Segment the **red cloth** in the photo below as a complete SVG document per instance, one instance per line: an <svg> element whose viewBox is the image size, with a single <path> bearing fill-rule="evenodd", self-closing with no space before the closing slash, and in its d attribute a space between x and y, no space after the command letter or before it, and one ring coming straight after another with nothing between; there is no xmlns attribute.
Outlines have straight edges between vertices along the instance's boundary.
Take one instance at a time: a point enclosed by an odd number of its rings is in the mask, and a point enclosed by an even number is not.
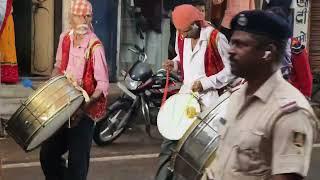
<svg viewBox="0 0 320 180"><path fill-rule="evenodd" d="M292 74L289 81L290 81L292 85L298 89L301 93L308 97L311 97L312 91L312 87L313 79L310 66L309 63L308 53L306 49L303 49L301 53L297 54L293 53L291 59L293 68L292 69Z"/></svg>
<svg viewBox="0 0 320 180"><path fill-rule="evenodd" d="M0 69L1 73L0 78L1 76L1 83L17 83L19 80L18 72L18 68L16 64L14 65L8 64L5 64L1 65Z"/></svg>
<svg viewBox="0 0 320 180"><path fill-rule="evenodd" d="M205 64L204 62L206 75L208 77L212 75L216 74L221 71L224 67L224 65L221 57L218 51L218 49L216 43L217 37L219 32L216 28L215 30L213 30L210 36L210 40L207 47L205 55ZM179 70L180 70L182 79L184 79L183 62L184 43L184 39L181 36L181 34L178 34L178 52L180 57Z"/></svg>
<svg viewBox="0 0 320 180"><path fill-rule="evenodd" d="M221 57L218 50L216 42L219 31L216 28L211 34L207 49L205 55L205 70L206 74L208 77L212 75L216 74L221 71L224 67L224 65Z"/></svg>
<svg viewBox="0 0 320 180"><path fill-rule="evenodd" d="M62 59L60 67L60 72L62 75L67 68L69 59L69 54L71 42L70 36L68 35L67 35L63 38L62 45Z"/></svg>
<svg viewBox="0 0 320 180"><path fill-rule="evenodd" d="M93 66L94 60L92 54L96 45L100 45L102 43L98 40L96 40L89 48L89 58L85 66L85 70L83 76L83 83L82 87L88 94L90 96L94 93L97 83L95 79L94 78L94 64ZM107 101L106 97L102 94L97 100L84 110L89 116L91 118L94 120L100 120L106 113L107 105ZM70 47L71 43L70 37L68 34L63 38L62 47L62 58L60 68L60 72L64 72L66 69L68 64Z"/></svg>

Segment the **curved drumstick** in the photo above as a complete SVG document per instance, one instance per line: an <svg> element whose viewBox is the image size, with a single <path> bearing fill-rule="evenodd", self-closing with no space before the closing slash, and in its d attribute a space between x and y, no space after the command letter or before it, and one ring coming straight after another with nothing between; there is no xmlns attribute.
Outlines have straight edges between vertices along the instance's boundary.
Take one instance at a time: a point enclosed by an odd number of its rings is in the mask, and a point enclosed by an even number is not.
<svg viewBox="0 0 320 180"><path fill-rule="evenodd" d="M164 104L167 98L168 91L169 81L169 73L170 73L167 69L166 72L166 82L164 90L164 94L163 94L161 106Z"/></svg>

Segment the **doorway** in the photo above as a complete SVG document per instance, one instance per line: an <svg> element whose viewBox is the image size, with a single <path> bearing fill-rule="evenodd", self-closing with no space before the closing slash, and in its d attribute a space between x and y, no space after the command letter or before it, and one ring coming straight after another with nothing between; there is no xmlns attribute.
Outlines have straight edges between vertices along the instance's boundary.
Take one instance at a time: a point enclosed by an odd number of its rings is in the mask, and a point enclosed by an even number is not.
<svg viewBox="0 0 320 180"><path fill-rule="evenodd" d="M56 51L58 44L59 36L62 30L62 0L57 0L53 1L49 0L13 0L13 7L14 9L13 14L15 26L15 30L16 48L19 71L19 75L23 77L31 77L42 76L46 77L50 75L52 70Z"/></svg>

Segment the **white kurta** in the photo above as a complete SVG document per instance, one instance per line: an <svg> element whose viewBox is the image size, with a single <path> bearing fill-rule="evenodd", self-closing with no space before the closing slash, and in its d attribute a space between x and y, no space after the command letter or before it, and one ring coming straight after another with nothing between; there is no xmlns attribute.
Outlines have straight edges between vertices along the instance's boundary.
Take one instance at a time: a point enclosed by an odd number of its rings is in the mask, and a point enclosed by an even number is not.
<svg viewBox="0 0 320 180"><path fill-rule="evenodd" d="M200 95L200 101L204 109L214 104L219 96L217 90L225 86L229 83L234 79L234 75L231 74L230 64L228 51L229 47L228 41L225 36L219 32L216 43L221 57L224 64L224 69L218 73L209 77L206 76L204 62L207 46L210 38L211 32L215 29L209 25L208 27L202 28L200 33L200 37L194 49L192 51L191 38L185 38L184 41L183 63L184 75L184 80L183 85L181 88L180 93L187 93L191 92L191 87L195 81L200 80L204 90ZM178 63L180 63L179 50L178 52L177 38L175 48L177 55L173 60L175 63L175 70L179 69L178 68Z"/></svg>

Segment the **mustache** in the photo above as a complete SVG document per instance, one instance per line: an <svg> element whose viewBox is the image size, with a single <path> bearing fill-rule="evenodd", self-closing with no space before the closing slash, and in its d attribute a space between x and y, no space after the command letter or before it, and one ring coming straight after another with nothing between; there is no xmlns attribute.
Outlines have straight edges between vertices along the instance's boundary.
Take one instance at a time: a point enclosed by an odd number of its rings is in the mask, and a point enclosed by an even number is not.
<svg viewBox="0 0 320 180"><path fill-rule="evenodd" d="M76 28L77 29L82 29L80 28L87 29L90 27L86 24L79 24L81 25L77 25Z"/></svg>
<svg viewBox="0 0 320 180"><path fill-rule="evenodd" d="M79 24L81 25L77 25L75 29L75 32L78 34L82 35L87 33L89 29L89 26L86 24Z"/></svg>

